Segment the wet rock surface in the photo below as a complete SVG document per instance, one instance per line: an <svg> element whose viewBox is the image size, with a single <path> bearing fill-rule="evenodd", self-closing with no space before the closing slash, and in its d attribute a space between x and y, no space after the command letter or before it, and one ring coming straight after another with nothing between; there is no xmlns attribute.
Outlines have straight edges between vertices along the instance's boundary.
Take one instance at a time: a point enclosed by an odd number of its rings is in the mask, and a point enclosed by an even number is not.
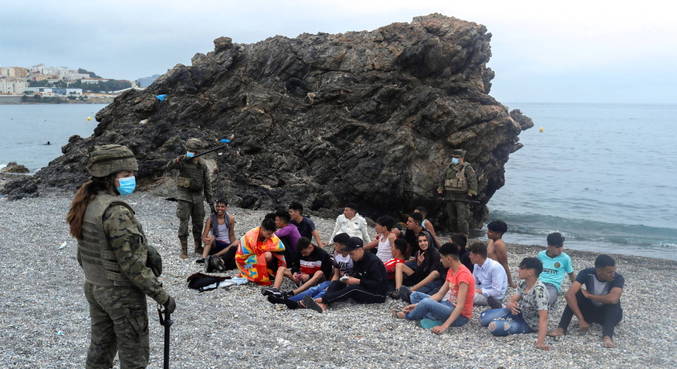
<svg viewBox="0 0 677 369"><path fill-rule="evenodd" d="M15 162L9 162L6 166L1 169L0 168L0 173L29 173L29 169L24 166Z"/></svg>
<svg viewBox="0 0 677 369"><path fill-rule="evenodd" d="M95 116L99 123L91 138L71 137L62 154L34 176L4 190L12 199L35 194L38 188L55 186L71 189L86 180L84 161L92 145L112 143L128 145L139 158L138 182L142 187L164 181L163 163L184 152L182 144L188 137L199 137L215 145L218 139L234 134L236 138L221 155L211 155L216 162L214 181L217 195L229 197L232 204L248 208L272 208L299 199L312 212L329 215L347 202L359 203L361 213L371 216L410 209L417 204L429 207L433 219L442 206L435 192L453 149L462 148L479 175L479 204L472 206L473 225L478 226L486 214L485 204L504 183L504 166L510 154L521 147L517 136L534 123L519 111L511 111L489 95L494 72L486 66L490 58L490 34L483 25L435 14L414 19L409 23L396 23L368 32L302 34L295 38L276 36L254 44L238 44L226 37L216 38L214 51L193 56L192 66L177 65L144 90L127 91ZM155 96L167 94L163 102Z"/></svg>

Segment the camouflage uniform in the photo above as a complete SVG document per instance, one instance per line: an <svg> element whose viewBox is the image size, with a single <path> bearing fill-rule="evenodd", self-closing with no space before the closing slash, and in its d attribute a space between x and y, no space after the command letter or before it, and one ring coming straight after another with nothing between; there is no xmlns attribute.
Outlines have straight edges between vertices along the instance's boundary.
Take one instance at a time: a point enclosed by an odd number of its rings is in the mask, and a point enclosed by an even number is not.
<svg viewBox="0 0 677 369"><path fill-rule="evenodd" d="M466 236L469 232L468 218L470 218L470 214L468 202L470 196L476 196L478 192L478 185L475 171L469 163L463 162L456 165L452 164L446 169L443 183L440 189L444 190L444 196L447 219L449 230L466 234ZM465 150L454 150L452 156L462 158L465 154Z"/></svg>
<svg viewBox="0 0 677 369"><path fill-rule="evenodd" d="M172 159L166 166L166 170L178 169L176 197L177 203L177 209L176 214L180 222L178 236L181 243L182 253L182 257L187 256L188 220L192 217L192 230L196 253L202 253L201 240L201 235L205 216L204 205L205 199L210 205L214 202L208 168L202 159L196 158L194 159ZM192 138L186 142L186 149L192 152L196 152L202 149L202 144L199 140Z"/></svg>
<svg viewBox="0 0 677 369"><path fill-rule="evenodd" d="M85 274L84 292L89 304L91 324L91 341L87 356L86 368L111 368L116 354L118 352L121 368L144 368L148 365L149 351L148 324L146 301L146 294L164 306L170 298L152 270L147 265L150 250L141 226L134 217L134 211L117 196L107 192L99 192L89 204L85 212L82 228L82 239L78 240L77 259ZM123 170L136 170L136 160L132 165L130 160ZM96 148L120 150L118 145L105 145ZM96 169L88 168L94 174L98 173Z"/></svg>

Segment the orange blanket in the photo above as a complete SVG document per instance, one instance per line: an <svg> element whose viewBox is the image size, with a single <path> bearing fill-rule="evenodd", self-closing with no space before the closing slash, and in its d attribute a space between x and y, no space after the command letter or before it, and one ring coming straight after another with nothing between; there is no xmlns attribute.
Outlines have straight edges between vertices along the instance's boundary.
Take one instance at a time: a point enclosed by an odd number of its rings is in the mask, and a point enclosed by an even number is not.
<svg viewBox="0 0 677 369"><path fill-rule="evenodd" d="M269 269L264 254L266 252L272 252L273 258L277 259L277 265L282 267L286 266L286 262L283 253L285 249L284 245L277 236L273 234L271 238L261 242L259 240L259 233L260 227L257 227L247 232L242 238L235 256L235 262L242 276L255 283L262 285L268 285L272 284L270 276L274 274L273 270Z"/></svg>

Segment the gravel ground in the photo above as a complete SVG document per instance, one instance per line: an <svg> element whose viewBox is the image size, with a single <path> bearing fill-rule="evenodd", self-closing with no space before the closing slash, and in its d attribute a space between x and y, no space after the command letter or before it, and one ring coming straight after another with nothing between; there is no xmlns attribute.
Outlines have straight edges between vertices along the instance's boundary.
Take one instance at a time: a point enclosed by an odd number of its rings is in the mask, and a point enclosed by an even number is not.
<svg viewBox="0 0 677 369"><path fill-rule="evenodd" d="M147 194L134 194L129 199L148 237L164 257L163 283L177 302L171 341L171 364L173 368L224 368L235 367L262 368L386 368L399 366L409 368L515 368L528 366L542 368L672 368L676 367L677 312L669 307L677 303L676 262L629 256L617 256L618 269L627 279L622 300L625 316L616 333L617 349L601 348L601 329L597 324L587 336L570 335L558 340L547 338L553 350L546 352L534 349L535 334L494 338L474 320L465 326L437 336L409 322L394 320L389 313L389 308L403 306L400 302L389 300L384 304L368 305L339 304L323 315L307 310L288 311L283 305L270 305L253 285L236 286L228 290L221 289L200 294L186 287L185 277L201 268L190 259L183 261L178 258L177 225L174 204ZM3 256L0 262L4 282L0 294L0 368L80 368L84 365L89 337L89 321L87 304L82 291L83 275L75 259L76 242L68 234L64 219L70 200L70 194L54 193L43 197L12 202L0 198L0 247ZM149 303L151 349L151 368L162 368L163 328L159 325L154 303ZM265 212L233 208L229 212L236 216L238 236L258 223ZM510 245L511 269L524 257L535 255L539 247ZM593 265L594 254L569 251L577 271ZM333 220L314 218L325 241L333 227ZM550 319L550 326L555 327L564 306L560 304Z"/></svg>

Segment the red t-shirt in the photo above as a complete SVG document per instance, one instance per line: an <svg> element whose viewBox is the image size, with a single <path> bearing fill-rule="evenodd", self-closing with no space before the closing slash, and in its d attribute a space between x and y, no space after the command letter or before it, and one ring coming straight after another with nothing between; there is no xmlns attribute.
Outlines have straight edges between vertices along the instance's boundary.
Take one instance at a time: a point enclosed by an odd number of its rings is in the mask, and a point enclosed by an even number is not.
<svg viewBox="0 0 677 369"><path fill-rule="evenodd" d="M467 293L462 311L462 315L470 319L472 318L473 308L473 301L475 293L475 281L473 275L466 266L460 264L456 273L455 274L451 268L448 269L446 280L449 284L450 289L445 297L455 304L460 302L455 301L458 295L459 287L461 283L466 283L468 286Z"/></svg>
<svg viewBox="0 0 677 369"><path fill-rule="evenodd" d="M383 263L385 267L387 274L387 278L390 279L394 279L394 275L396 268L397 264L403 263L406 261L403 259L397 258L393 258Z"/></svg>

